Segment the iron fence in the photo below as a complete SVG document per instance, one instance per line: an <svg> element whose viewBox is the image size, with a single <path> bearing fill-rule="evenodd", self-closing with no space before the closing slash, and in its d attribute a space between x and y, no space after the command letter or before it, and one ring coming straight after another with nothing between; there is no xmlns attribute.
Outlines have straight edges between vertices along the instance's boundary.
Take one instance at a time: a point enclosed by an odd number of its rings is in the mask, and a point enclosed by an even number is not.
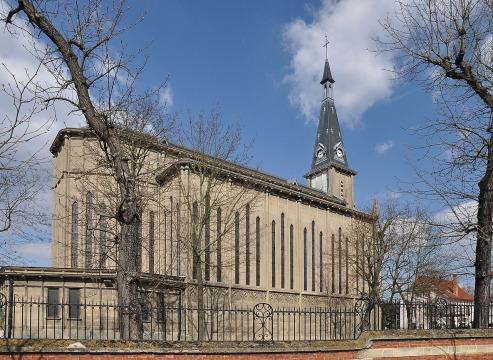
<svg viewBox="0 0 493 360"><path fill-rule="evenodd" d="M461 328L471 327L474 314L473 304L449 304L445 302L383 303L376 305L371 303L366 299L360 299L354 306L331 308L301 308L291 309L285 308L273 309L269 304L261 303L252 308L240 307L231 308L218 306L205 308L181 306L157 306L149 301L141 301L135 305L126 307L111 303L58 303L19 299L8 301L0 298L0 337L22 339L123 340L200 341L296 341L341 340L356 339L365 330ZM126 320L131 321L133 326L127 335L121 333L121 323ZM481 311L486 311L492 325L493 323L493 310L490 306Z"/></svg>

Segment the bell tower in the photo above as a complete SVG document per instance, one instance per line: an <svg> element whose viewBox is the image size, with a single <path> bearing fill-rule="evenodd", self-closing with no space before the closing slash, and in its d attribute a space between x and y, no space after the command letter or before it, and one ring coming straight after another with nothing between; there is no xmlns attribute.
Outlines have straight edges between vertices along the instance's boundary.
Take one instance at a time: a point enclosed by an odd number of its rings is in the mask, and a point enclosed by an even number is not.
<svg viewBox="0 0 493 360"><path fill-rule="evenodd" d="M322 86L322 101L318 127L312 161L311 170L303 176L307 179L307 185L315 189L345 201L348 207L355 208L354 197L353 178L356 172L349 168L345 149L342 137L333 97L333 89L335 81L332 76L328 60L326 55L324 70L322 79L320 83ZM327 47L327 40L324 46Z"/></svg>

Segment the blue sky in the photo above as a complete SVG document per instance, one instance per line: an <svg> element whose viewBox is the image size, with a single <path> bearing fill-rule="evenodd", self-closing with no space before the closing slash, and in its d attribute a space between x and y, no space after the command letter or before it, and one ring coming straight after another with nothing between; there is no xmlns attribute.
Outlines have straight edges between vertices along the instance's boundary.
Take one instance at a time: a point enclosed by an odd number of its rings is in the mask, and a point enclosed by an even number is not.
<svg viewBox="0 0 493 360"><path fill-rule="evenodd" d="M406 164L407 144L420 140L411 138L405 129L417 126L431 109L432 99L430 94L425 94L414 84L404 85L392 82L390 74L383 69L392 64L387 54L380 56L368 50L377 47L370 37L382 32L377 21L393 9L389 1L350 0L335 2L281 0L263 1L156 1L131 1L134 12L149 12L145 21L134 30L129 42L152 41L147 84L152 87L157 77L169 74L168 89L172 97L171 111L182 112L189 108L196 112L218 103L225 121L239 121L244 127L244 140L255 138L252 166L259 164L263 170L286 178L303 180L302 175L310 169L321 99L321 79L325 57L324 34L329 38L329 60L335 80L334 96L350 165L358 174L355 179L355 192L358 205L365 205L372 202L374 196L382 196L397 189L397 178L409 178L412 174ZM304 59L296 59L302 51L307 54ZM306 102L296 99L303 96L310 98ZM334 28L335 24L349 24Z"/></svg>
<svg viewBox="0 0 493 360"><path fill-rule="evenodd" d="M413 83L395 83L386 69L394 65L390 55L371 52L377 46L372 39L383 33L378 21L392 12L393 2L386 0L299 1L295 0L243 1L219 0L130 0L128 18L147 12L145 20L126 34L123 40L132 48L138 48L150 41L148 52L150 57L146 74L141 80L140 87L155 88L163 78L170 75L163 97L168 100L168 112L207 111L217 103L225 121L238 121L243 125L245 142L255 138L252 166L259 165L262 170L289 179L296 178L304 183L302 175L310 169L321 100L321 79L325 59L324 34L329 37L328 55L335 83L334 96L350 167L359 173L355 178L355 198L358 208L371 204L375 195L381 199L399 189L399 179L409 180L414 176L407 163L406 156L417 163L417 154L410 152L406 144L419 145L422 139L411 136L407 129L423 124L424 117L433 114L432 96L422 91ZM3 32L0 36L0 56L3 63L16 64L17 70L30 66L20 39L13 40ZM50 265L49 244L18 247L31 265L46 266ZM49 143L60 128L77 123L68 119L55 124L44 138ZM44 204L51 208L51 193L47 187ZM0 97L0 103L5 108L9 101Z"/></svg>

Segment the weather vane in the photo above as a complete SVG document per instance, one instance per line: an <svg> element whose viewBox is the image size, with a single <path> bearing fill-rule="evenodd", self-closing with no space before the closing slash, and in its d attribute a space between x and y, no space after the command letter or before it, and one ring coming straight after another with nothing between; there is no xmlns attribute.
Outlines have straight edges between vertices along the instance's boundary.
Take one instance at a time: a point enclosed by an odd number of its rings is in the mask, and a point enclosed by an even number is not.
<svg viewBox="0 0 493 360"><path fill-rule="evenodd" d="M328 59L328 55L327 51L329 42L326 33L325 36L325 42L323 46L324 47L326 48L326 60Z"/></svg>

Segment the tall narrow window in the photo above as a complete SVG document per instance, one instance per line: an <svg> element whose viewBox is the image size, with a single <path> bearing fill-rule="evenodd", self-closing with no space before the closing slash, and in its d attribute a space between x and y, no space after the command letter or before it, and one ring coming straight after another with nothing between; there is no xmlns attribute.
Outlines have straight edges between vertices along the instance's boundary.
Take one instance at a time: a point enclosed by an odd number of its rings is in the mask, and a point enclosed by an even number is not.
<svg viewBox="0 0 493 360"><path fill-rule="evenodd" d="M221 282L222 280L222 239L221 218L222 214L221 213L221 208L217 208L216 221L216 232L217 236L216 249L216 257L217 265L216 278L217 282Z"/></svg>
<svg viewBox="0 0 493 360"><path fill-rule="evenodd" d="M345 278L345 285L346 289L345 290L347 295L349 292L349 250L348 237L346 237L345 240L345 273L346 271Z"/></svg>
<svg viewBox="0 0 493 360"><path fill-rule="evenodd" d="M72 218L71 241L71 267L75 269L78 265L78 205L75 201L72 205Z"/></svg>
<svg viewBox="0 0 493 360"><path fill-rule="evenodd" d="M335 238L334 234L332 234L331 239L331 293L335 293Z"/></svg>
<svg viewBox="0 0 493 360"><path fill-rule="evenodd" d="M319 237L319 263L320 283L320 292L323 292L323 268L323 250L322 252L323 246L323 234L324 233L320 232Z"/></svg>
<svg viewBox="0 0 493 360"><path fill-rule="evenodd" d="M289 239L290 245L290 254L289 258L290 264L290 289L294 289L294 248L293 250L294 244L294 230L293 225L290 225L290 241Z"/></svg>
<svg viewBox="0 0 493 360"><path fill-rule="evenodd" d="M359 294L359 275L360 271L359 264L359 239L356 239L356 251L355 260L356 278L356 294Z"/></svg>
<svg viewBox="0 0 493 360"><path fill-rule="evenodd" d="M197 237L198 207L197 202L193 203L192 211L192 215L193 219L192 224L192 256L193 260L192 267L192 279L197 279L197 267L199 259L198 255L199 249L199 242Z"/></svg>
<svg viewBox="0 0 493 360"><path fill-rule="evenodd" d="M304 240L304 256L303 254L304 262L304 291L307 291L307 280L308 282L307 275L308 277L307 270L307 230L305 227L304 230L303 234Z"/></svg>
<svg viewBox="0 0 493 360"><path fill-rule="evenodd" d="M364 277L365 271L365 264L366 260L365 247L365 239L363 234L361 245L361 254L362 260L361 258L362 280L362 291L364 294L365 290L365 275Z"/></svg>
<svg viewBox="0 0 493 360"><path fill-rule="evenodd" d="M280 243L281 250L281 271L281 288L285 289L285 246L284 237L285 233L284 228L284 213L282 213L281 216L281 235L280 233L281 240L280 238L281 244Z"/></svg>
<svg viewBox="0 0 493 360"><path fill-rule="evenodd" d="M311 244L312 262L311 266L312 278L312 291L315 291L316 289L315 274L315 270L316 266L315 261L316 256L315 255L315 223L316 222L312 221L312 227L311 231L312 239Z"/></svg>
<svg viewBox="0 0 493 360"><path fill-rule="evenodd" d="M58 318L59 316L59 288L48 288L47 291L47 317L50 318Z"/></svg>
<svg viewBox="0 0 493 360"><path fill-rule="evenodd" d="M80 314L80 289L73 288L69 288L69 314L68 314L70 319L78 319Z"/></svg>
<svg viewBox="0 0 493 360"><path fill-rule="evenodd" d="M275 234L275 222L273 219L272 224L272 258L271 256L272 262L272 269L271 273L272 277L272 287L274 288L276 285L276 253Z"/></svg>
<svg viewBox="0 0 493 360"><path fill-rule="evenodd" d="M149 265L149 273L152 274L154 273L154 246L155 248L154 238L155 234L154 233L154 212L150 210L149 215L149 249L148 253L149 257L148 261Z"/></svg>
<svg viewBox="0 0 493 360"><path fill-rule="evenodd" d="M256 219L256 270L256 286L260 286L260 266L261 262L260 247L260 219L258 216Z"/></svg>
<svg viewBox="0 0 493 360"><path fill-rule="evenodd" d="M246 285L250 285L250 207L247 203L246 207L245 222L245 248L246 246L245 255L245 272L246 270L245 279Z"/></svg>
<svg viewBox="0 0 493 360"><path fill-rule="evenodd" d="M239 284L240 282L240 248L239 240L240 238L240 234L239 214L237 211L235 214L235 284Z"/></svg>
<svg viewBox="0 0 493 360"><path fill-rule="evenodd" d="M92 264L92 234L93 230L92 217L92 195L89 191L86 196L86 236L85 253L85 257L86 263L85 261L86 268L91 268Z"/></svg>
<svg viewBox="0 0 493 360"><path fill-rule="evenodd" d="M170 214L169 218L170 224L169 229L170 227L170 240L169 244L170 264L171 274L173 274L173 269L172 271L173 265L172 265L176 260L173 251L174 248L173 243L174 240L173 235L173 216L174 212L173 203L173 198L174 197L170 196Z"/></svg>
<svg viewBox="0 0 493 360"><path fill-rule="evenodd" d="M104 204L101 206L100 227L101 227L100 232L100 268L106 268L107 250L106 238L107 228L107 222L106 207Z"/></svg>
<svg viewBox="0 0 493 360"><path fill-rule="evenodd" d="M339 273L339 277L338 281L339 289L338 287L339 293L340 294L342 294L342 232L340 227L339 229L339 233L338 248L339 268L338 266Z"/></svg>
<svg viewBox="0 0 493 360"><path fill-rule="evenodd" d="M211 255L210 246L210 197L206 195L205 202L205 227L204 248L205 246L204 253L205 258L204 271L204 277L205 281L210 281L210 270L211 258L210 253Z"/></svg>
<svg viewBox="0 0 493 360"><path fill-rule="evenodd" d="M136 218L135 222L137 222L137 242L138 244L137 249L136 259L138 270L140 273L142 270L142 262L143 236L143 229L142 225L143 219L142 212L140 212L138 218Z"/></svg>

